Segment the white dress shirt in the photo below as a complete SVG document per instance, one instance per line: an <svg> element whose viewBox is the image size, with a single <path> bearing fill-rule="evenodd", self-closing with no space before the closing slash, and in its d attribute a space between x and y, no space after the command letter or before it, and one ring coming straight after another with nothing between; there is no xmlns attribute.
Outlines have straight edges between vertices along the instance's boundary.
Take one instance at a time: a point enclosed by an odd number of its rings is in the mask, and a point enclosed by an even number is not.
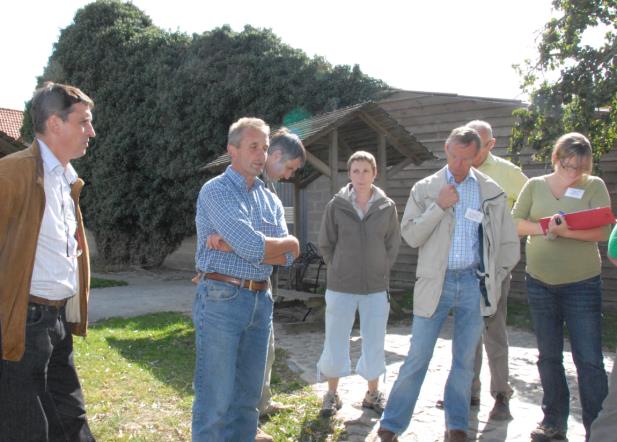
<svg viewBox="0 0 617 442"><path fill-rule="evenodd" d="M44 176L45 208L37 245L30 292L33 295L52 300L60 300L74 296L78 290L77 265L77 257L79 253L76 237L77 222L75 214L75 206L70 194L71 189L70 185L77 180L77 175L73 167L69 164L64 168L46 144L38 139L44 168Z"/></svg>

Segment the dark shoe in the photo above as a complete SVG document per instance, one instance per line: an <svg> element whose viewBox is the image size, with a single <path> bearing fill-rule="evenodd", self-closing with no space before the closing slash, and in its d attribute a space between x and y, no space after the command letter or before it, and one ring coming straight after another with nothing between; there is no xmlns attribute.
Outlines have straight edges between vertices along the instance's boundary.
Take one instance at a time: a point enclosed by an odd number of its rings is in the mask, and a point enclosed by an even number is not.
<svg viewBox="0 0 617 442"><path fill-rule="evenodd" d="M470 406L473 407L478 407L480 404L480 398L475 396L472 396L470 399ZM444 408L444 404L443 400L438 400L436 403L436 408L442 409Z"/></svg>
<svg viewBox="0 0 617 442"><path fill-rule="evenodd" d="M381 428L379 428L377 434L379 438L380 442L398 442L398 438L397 438L396 434L391 431Z"/></svg>
<svg viewBox="0 0 617 442"><path fill-rule="evenodd" d="M542 442L561 441L566 440L566 435L565 431L558 430L554 428L545 426L541 423L537 428L532 431L530 435L533 442Z"/></svg>
<svg viewBox="0 0 617 442"><path fill-rule="evenodd" d="M386 402L384 394L382 392L378 391L371 392L367 391L362 403L362 407L372 409L380 415L382 414L385 407Z"/></svg>
<svg viewBox="0 0 617 442"><path fill-rule="evenodd" d="M445 433L445 442L467 442L467 434L465 431L461 430L447 430Z"/></svg>
<svg viewBox="0 0 617 442"><path fill-rule="evenodd" d="M321 417L330 417L334 415L337 411L341 409L342 405L342 401L339 397L337 392L332 392L328 391L324 397L320 414Z"/></svg>
<svg viewBox="0 0 617 442"><path fill-rule="evenodd" d="M489 414L489 419L500 421L510 420L512 417L509 407L509 400L508 396L503 393L498 393L496 396L494 405L492 409Z"/></svg>

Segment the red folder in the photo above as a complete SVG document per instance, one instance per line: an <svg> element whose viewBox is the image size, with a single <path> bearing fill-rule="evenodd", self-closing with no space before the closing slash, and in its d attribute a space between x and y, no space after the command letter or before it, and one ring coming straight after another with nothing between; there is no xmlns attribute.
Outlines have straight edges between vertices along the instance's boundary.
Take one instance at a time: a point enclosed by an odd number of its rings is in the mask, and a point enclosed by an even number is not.
<svg viewBox="0 0 617 442"><path fill-rule="evenodd" d="M570 230L585 230L615 223L615 217L610 207L604 207L600 208L590 209L564 214L563 216ZM539 220L544 234L546 234L551 217L540 218Z"/></svg>

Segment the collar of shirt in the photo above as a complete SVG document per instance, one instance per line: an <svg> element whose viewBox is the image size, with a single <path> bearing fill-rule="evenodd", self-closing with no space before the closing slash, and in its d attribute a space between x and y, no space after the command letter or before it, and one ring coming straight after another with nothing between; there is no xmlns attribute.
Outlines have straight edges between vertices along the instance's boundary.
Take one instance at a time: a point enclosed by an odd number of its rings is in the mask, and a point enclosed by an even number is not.
<svg viewBox="0 0 617 442"><path fill-rule="evenodd" d="M78 176L75 170L69 162L65 169L43 140L37 138L40 148L44 169L48 173L63 174L69 185L74 183L77 180Z"/></svg>
<svg viewBox="0 0 617 442"><path fill-rule="evenodd" d="M479 167L486 166L484 165L489 166L495 164L496 162L495 158L493 154L489 152L485 160L481 166Z"/></svg>
<svg viewBox="0 0 617 442"><path fill-rule="evenodd" d="M246 178L239 173L229 164L224 174L232 183L236 187L241 190L245 192L249 192L255 190L259 186L263 187L264 183L259 177L255 177L255 179L252 188L247 188Z"/></svg>
<svg viewBox="0 0 617 442"><path fill-rule="evenodd" d="M464 180L459 183L456 183L456 182L448 167L446 167L446 173L447 183L449 184L453 184L457 186L463 183L468 179L470 178L477 182L477 178L473 170L473 168L470 168L468 174L465 178Z"/></svg>
<svg viewBox="0 0 617 442"><path fill-rule="evenodd" d="M351 188L350 192L350 196L352 203L353 206L357 208L357 193L353 187L354 186L350 186ZM375 200L377 196L375 191L373 190L375 189L371 189L371 195L367 203L367 208L371 208L370 207Z"/></svg>

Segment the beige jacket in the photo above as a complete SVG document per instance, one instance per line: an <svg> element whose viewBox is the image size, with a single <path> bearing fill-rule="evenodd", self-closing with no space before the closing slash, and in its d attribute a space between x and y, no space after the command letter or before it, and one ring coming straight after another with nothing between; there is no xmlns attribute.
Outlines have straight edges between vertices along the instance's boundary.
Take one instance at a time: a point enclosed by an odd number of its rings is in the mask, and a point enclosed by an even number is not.
<svg viewBox="0 0 617 442"><path fill-rule="evenodd" d="M453 208L441 209L436 202L440 191L446 184L446 166L434 174L416 183L412 189L401 221L401 235L410 246L419 249L414 290L414 314L423 317L431 317L435 311L441 296L455 221ZM507 197L501 188L486 175L474 169L480 187L481 203L483 215L483 260L485 268L484 278L488 297L480 304L483 316L490 316L494 314L501 295L501 283L520 259L520 244L507 203Z"/></svg>
<svg viewBox="0 0 617 442"><path fill-rule="evenodd" d="M2 360L20 361L25 347L25 329L29 292L38 238L45 206L44 179L43 164L38 143L36 140L30 147L0 159L0 317L2 348ZM84 183L80 178L72 185L71 194L75 204L78 227L77 236L82 253L78 260L79 285L80 291L79 296L67 304L67 318L79 318L78 322L70 324L73 334L84 336L87 330L87 307L90 278L89 255L79 203L79 195Z"/></svg>

